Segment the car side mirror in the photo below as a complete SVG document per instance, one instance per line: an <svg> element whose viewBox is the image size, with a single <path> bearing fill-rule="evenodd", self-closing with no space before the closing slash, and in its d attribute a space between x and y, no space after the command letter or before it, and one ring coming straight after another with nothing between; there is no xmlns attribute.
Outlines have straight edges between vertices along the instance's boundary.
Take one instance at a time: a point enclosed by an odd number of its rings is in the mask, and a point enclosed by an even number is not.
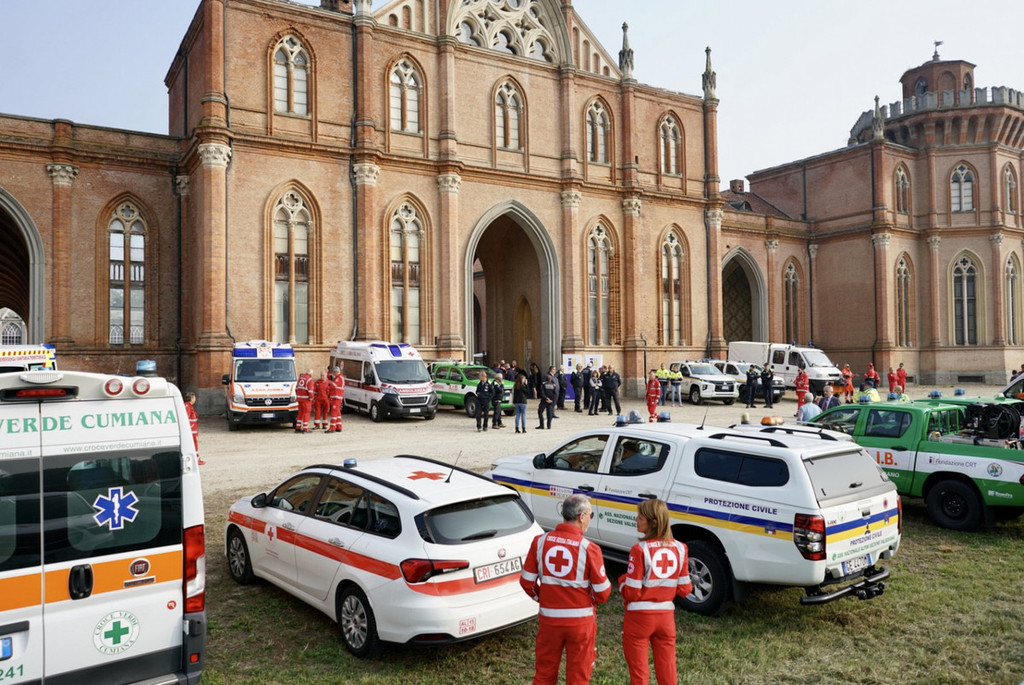
<svg viewBox="0 0 1024 685"><path fill-rule="evenodd" d="M224 385L229 385L230 383L230 375L228 374L224 374L221 381L223 386Z"/></svg>
<svg viewBox="0 0 1024 685"><path fill-rule="evenodd" d="M251 506L254 508L263 508L267 506L267 493L260 493L252 498L250 501Z"/></svg>
<svg viewBox="0 0 1024 685"><path fill-rule="evenodd" d="M546 454L541 453L536 455L533 459L533 466L538 469L546 468L547 464L546 465L547 459Z"/></svg>

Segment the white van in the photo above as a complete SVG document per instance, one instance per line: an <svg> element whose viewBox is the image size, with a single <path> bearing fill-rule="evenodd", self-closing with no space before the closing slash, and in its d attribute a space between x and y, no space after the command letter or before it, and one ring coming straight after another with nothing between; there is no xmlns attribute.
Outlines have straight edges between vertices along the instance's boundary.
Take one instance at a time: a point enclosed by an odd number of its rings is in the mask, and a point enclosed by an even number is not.
<svg viewBox="0 0 1024 685"><path fill-rule="evenodd" d="M339 341L330 358L329 369L340 368L345 381L344 407L367 414L377 423L390 416L421 416L428 420L434 419L438 405L438 399L425 363L417 350L411 345L404 343Z"/></svg>
<svg viewBox="0 0 1024 685"><path fill-rule="evenodd" d="M236 342L232 350L231 373L222 375L222 383L226 388L226 407L225 414L229 430L237 430L242 423L285 423L291 425L295 423L298 411L296 388L297 379L294 350L291 345L260 340L251 340L244 342Z"/></svg>
<svg viewBox="0 0 1024 685"><path fill-rule="evenodd" d="M55 346L51 344L43 344L39 345L8 345L0 346L0 373L15 372L31 370L55 370L57 366Z"/></svg>
<svg viewBox="0 0 1024 685"><path fill-rule="evenodd" d="M787 388L795 388L796 375L802 367L808 376L810 390L815 394L820 394L825 385L835 383L841 380L841 372L820 349L813 347L805 347L788 344L759 342L735 341L728 344L728 361L746 362L761 365L770 364L776 376L783 379Z"/></svg>
<svg viewBox="0 0 1024 685"><path fill-rule="evenodd" d="M199 682L205 656L205 545L203 505L197 457L184 404L177 387L158 377L128 377L64 371L30 371L0 374L0 682L44 682Z"/></svg>

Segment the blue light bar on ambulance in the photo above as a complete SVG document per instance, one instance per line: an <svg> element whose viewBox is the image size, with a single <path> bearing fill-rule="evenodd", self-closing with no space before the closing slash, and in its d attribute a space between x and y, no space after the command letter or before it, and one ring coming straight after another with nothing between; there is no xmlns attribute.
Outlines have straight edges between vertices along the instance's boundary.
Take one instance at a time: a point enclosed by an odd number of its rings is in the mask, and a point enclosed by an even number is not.
<svg viewBox="0 0 1024 685"><path fill-rule="evenodd" d="M389 350L388 351L392 357L399 358L405 356L404 353L406 349L410 347L410 345L406 343L393 344L383 343L371 343L371 347Z"/></svg>
<svg viewBox="0 0 1024 685"><path fill-rule="evenodd" d="M237 344L233 349L232 353L234 358L255 358L259 356L259 349L271 348L272 358L294 358L295 354L293 349L290 345L278 343L270 343L262 340L260 343L247 342Z"/></svg>

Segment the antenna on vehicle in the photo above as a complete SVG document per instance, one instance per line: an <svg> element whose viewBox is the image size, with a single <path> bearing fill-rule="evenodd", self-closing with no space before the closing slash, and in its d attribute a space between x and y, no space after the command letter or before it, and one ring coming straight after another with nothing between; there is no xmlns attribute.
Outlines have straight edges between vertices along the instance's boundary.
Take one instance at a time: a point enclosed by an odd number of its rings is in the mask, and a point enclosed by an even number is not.
<svg viewBox="0 0 1024 685"><path fill-rule="evenodd" d="M455 461L452 465L452 469L451 469L448 477L446 478L445 483L450 483L451 476L454 472L456 466L457 466L459 458L461 457L462 452L461 449L457 456Z"/></svg>
<svg viewBox="0 0 1024 685"><path fill-rule="evenodd" d="M698 428L698 430L703 430L706 422L706 420L710 406L706 406L705 413L701 423Z"/></svg>

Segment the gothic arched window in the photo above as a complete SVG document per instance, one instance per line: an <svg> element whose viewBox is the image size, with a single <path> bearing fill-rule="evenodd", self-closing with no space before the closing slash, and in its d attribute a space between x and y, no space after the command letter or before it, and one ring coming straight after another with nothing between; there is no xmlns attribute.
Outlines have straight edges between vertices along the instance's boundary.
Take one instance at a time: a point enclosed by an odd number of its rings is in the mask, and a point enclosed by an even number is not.
<svg viewBox="0 0 1024 685"><path fill-rule="evenodd" d="M1020 345L1022 341L1021 300L1021 291L1020 266L1015 256L1011 255L1007 259L1004 270L1006 341L1007 345Z"/></svg>
<svg viewBox="0 0 1024 685"><path fill-rule="evenodd" d="M275 47L273 61L273 80L274 108L276 112L304 115L308 114L308 79L309 57L301 42L293 36L285 36Z"/></svg>
<svg viewBox="0 0 1024 685"><path fill-rule="evenodd" d="M963 255L955 264L953 270L953 299L954 345L977 345L977 301L976 284L978 271L976 266L969 256Z"/></svg>
<svg viewBox="0 0 1024 685"><path fill-rule="evenodd" d="M420 316L421 261L421 247L424 237L423 225L414 207L408 203L403 203L392 216L390 227L391 341L420 344L421 331Z"/></svg>
<svg viewBox="0 0 1024 685"><path fill-rule="evenodd" d="M608 115L601 102L595 102L588 108L586 129L587 135L587 152L589 162L608 164L607 144L609 125Z"/></svg>
<svg viewBox="0 0 1024 685"><path fill-rule="evenodd" d="M895 281L896 345L902 347L913 347L911 322L912 304L912 280L909 266L905 258L900 258L897 263Z"/></svg>
<svg viewBox="0 0 1024 685"><path fill-rule="evenodd" d="M390 78L390 122L391 130L412 133L420 133L420 121L419 117L422 86L420 77L414 66L407 60L403 59L392 70Z"/></svg>
<svg viewBox="0 0 1024 685"><path fill-rule="evenodd" d="M521 150L521 126L523 111L522 99L512 84L507 82L498 89L495 95L494 105L495 111L495 137L496 147L511 150Z"/></svg>
<svg viewBox="0 0 1024 685"><path fill-rule="evenodd" d="M787 265L784 274L784 288L783 292L784 302L784 341L795 341L799 339L799 294L800 280L795 266L792 262Z"/></svg>
<svg viewBox="0 0 1024 685"><path fill-rule="evenodd" d="M684 260L685 256L681 242L676 234L672 231L662 244L661 253L662 308L661 323L661 345L683 345L683 292Z"/></svg>
<svg viewBox="0 0 1024 685"><path fill-rule="evenodd" d="M109 257L108 285L109 291L109 344L141 344L145 342L145 315L146 311L145 282L145 270L147 227L137 208L130 202L123 202L115 209L108 223Z"/></svg>
<svg viewBox="0 0 1024 685"><path fill-rule="evenodd" d="M274 279L274 301L273 338L274 342L309 343L310 240L313 228L311 212L300 195L292 190L283 195L275 207L273 217Z"/></svg>
<svg viewBox="0 0 1024 685"><path fill-rule="evenodd" d="M589 333L589 343L595 345L607 345L610 341L610 271L613 248L605 228L599 224L593 230L588 238L587 249L587 286Z"/></svg>
<svg viewBox="0 0 1024 685"><path fill-rule="evenodd" d="M974 210L973 199L973 186L974 180L972 171L962 163L954 171L950 179L951 199L951 211L956 212L965 212Z"/></svg>
<svg viewBox="0 0 1024 685"><path fill-rule="evenodd" d="M673 117L669 116L662 123L660 129L660 139L661 169L664 174L677 175L680 173L681 130Z"/></svg>

